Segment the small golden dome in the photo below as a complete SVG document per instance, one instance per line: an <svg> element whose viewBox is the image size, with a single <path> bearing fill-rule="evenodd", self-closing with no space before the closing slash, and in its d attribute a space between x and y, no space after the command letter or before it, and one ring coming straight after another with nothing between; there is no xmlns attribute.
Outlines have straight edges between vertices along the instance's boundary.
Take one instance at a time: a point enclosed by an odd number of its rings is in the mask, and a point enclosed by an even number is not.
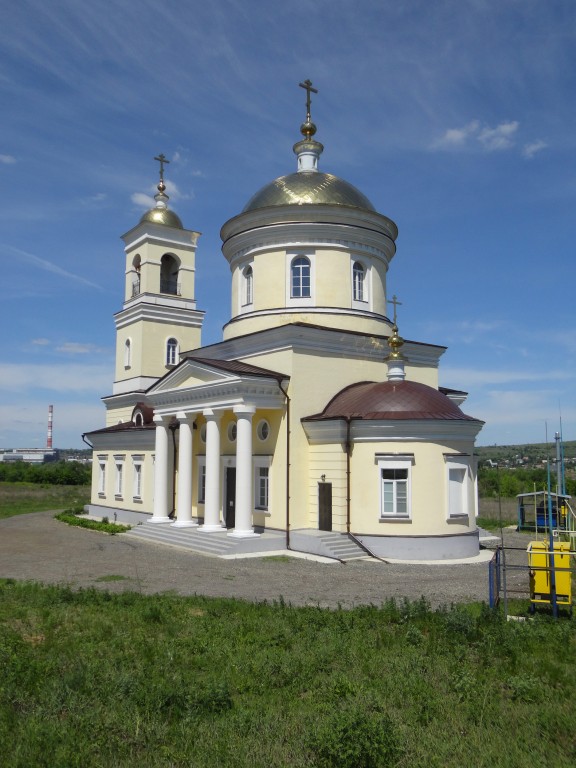
<svg viewBox="0 0 576 768"><path fill-rule="evenodd" d="M183 225L181 220L177 214L167 208L159 208L155 207L144 213L140 220L140 223L149 222L171 227L179 229L183 229Z"/></svg>

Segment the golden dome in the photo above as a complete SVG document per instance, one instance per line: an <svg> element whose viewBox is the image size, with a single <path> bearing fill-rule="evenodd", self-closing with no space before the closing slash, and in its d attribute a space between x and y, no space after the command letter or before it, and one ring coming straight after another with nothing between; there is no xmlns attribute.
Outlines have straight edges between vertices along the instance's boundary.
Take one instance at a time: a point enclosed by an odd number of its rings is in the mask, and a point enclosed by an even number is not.
<svg viewBox="0 0 576 768"><path fill-rule="evenodd" d="M251 198L243 209L243 213L270 206L322 204L350 206L375 211L374 207L367 197L351 184L333 175L316 171L302 171L280 177L263 187Z"/></svg>
<svg viewBox="0 0 576 768"><path fill-rule="evenodd" d="M167 208L155 207L144 213L140 220L140 223L149 222L169 226L174 228L183 229L183 225L178 215L173 211Z"/></svg>

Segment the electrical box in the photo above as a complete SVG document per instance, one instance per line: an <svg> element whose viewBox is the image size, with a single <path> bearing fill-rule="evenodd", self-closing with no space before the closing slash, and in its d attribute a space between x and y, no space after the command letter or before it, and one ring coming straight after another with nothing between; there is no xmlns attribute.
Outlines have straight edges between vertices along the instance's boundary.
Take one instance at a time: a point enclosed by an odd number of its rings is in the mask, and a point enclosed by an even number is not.
<svg viewBox="0 0 576 768"><path fill-rule="evenodd" d="M540 541L533 541L528 545L528 562L530 570L530 590L531 610L538 603L552 604L551 591L551 560L548 542ZM557 605L564 605L571 606L572 598L570 560L570 544L566 542L554 542L554 567Z"/></svg>

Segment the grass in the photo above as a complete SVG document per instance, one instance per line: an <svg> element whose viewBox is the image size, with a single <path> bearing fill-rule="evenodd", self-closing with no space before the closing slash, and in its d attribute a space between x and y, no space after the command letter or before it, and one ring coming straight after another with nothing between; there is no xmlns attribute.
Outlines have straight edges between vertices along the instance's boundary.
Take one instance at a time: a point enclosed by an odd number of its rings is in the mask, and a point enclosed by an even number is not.
<svg viewBox="0 0 576 768"><path fill-rule="evenodd" d="M48 510L62 510L87 504L90 500L90 486L49 485L26 483L0 482L0 519L17 515Z"/></svg>
<svg viewBox="0 0 576 768"><path fill-rule="evenodd" d="M517 504L516 499L505 499L485 498L481 497L479 500L479 510L478 525L493 530L499 527L501 514L503 526L516 525L518 521Z"/></svg>
<svg viewBox="0 0 576 768"><path fill-rule="evenodd" d="M527 765L572 768L576 761L576 668L573 663L576 623L570 619L554 622L546 618L508 623L482 606L432 612L423 601L341 611L172 595L146 596L131 592L118 595L95 590L81 591L8 581L0 582L0 740L5 768L47 766L58 768L194 766L198 768L372 767L424 768L523 768Z"/></svg>

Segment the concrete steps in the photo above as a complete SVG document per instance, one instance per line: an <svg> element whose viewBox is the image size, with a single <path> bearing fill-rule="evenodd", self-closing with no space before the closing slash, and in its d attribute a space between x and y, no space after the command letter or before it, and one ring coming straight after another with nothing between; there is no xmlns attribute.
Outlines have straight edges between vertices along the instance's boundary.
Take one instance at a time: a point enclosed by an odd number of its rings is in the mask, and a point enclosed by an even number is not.
<svg viewBox="0 0 576 768"><path fill-rule="evenodd" d="M197 527L189 528L181 528L175 527L169 523L154 523L146 522L136 526L122 535L146 541L152 543L176 547L198 553L216 557L230 557L249 554L283 550L285 546L285 534L277 531L267 531L257 537L241 538L230 537L226 528L220 531L202 532Z"/></svg>
<svg viewBox="0 0 576 768"><path fill-rule="evenodd" d="M332 532L304 529L298 529L291 532L291 544L293 549L345 561L369 557L368 553L344 533Z"/></svg>
<svg viewBox="0 0 576 768"><path fill-rule="evenodd" d="M153 543L177 547L204 554L218 557L233 553L235 549L235 542L228 537L225 529L221 532L202 533L195 528L176 528L169 524L144 523L136 526L123 535Z"/></svg>

